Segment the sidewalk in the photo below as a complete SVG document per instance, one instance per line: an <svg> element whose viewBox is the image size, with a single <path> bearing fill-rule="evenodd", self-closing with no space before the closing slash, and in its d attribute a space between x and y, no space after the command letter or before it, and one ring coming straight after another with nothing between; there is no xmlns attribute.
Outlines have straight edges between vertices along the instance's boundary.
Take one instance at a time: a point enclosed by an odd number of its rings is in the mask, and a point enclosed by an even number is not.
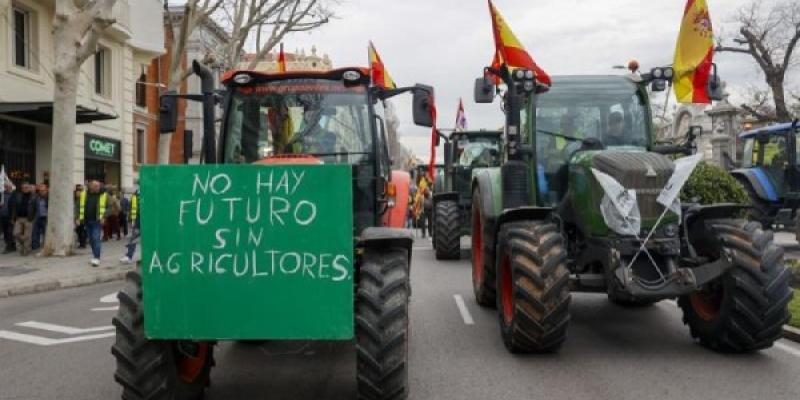
<svg viewBox="0 0 800 400"><path fill-rule="evenodd" d="M0 254L0 298L18 295L42 292L62 288L82 286L122 279L128 271L132 270L135 264L124 265L119 262L119 258L124 254L127 237L122 240L112 240L103 243L101 262L100 267L93 267L89 264L90 256L90 249L76 249L76 255L68 257L37 257L33 255L22 257L18 253Z"/></svg>

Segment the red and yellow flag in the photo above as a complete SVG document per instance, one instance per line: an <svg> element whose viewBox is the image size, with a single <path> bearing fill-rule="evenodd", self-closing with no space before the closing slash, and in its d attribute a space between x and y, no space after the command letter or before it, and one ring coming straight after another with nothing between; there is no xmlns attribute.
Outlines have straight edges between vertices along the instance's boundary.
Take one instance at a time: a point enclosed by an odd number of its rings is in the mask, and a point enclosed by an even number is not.
<svg viewBox="0 0 800 400"><path fill-rule="evenodd" d="M282 73L287 72L287 68L285 56L283 43L280 44L280 49L278 57L277 66L277 68L278 72Z"/></svg>
<svg viewBox="0 0 800 400"><path fill-rule="evenodd" d="M504 62L509 69L520 68L531 70L535 73L537 81L548 86L551 85L551 80L548 74L544 70L540 68L529 54L490 0L488 2L491 16L496 49L495 62Z"/></svg>
<svg viewBox="0 0 800 400"><path fill-rule="evenodd" d="M372 42L370 40L369 45L369 60L371 72L371 77L374 85L387 89L395 89L397 86L386 69L381 59Z"/></svg>
<svg viewBox="0 0 800 400"><path fill-rule="evenodd" d="M688 0L684 13L676 46L673 65L674 74L673 83L677 100L681 103L711 103L707 90L707 86L712 67L714 46L712 25L707 5L705 0Z"/></svg>

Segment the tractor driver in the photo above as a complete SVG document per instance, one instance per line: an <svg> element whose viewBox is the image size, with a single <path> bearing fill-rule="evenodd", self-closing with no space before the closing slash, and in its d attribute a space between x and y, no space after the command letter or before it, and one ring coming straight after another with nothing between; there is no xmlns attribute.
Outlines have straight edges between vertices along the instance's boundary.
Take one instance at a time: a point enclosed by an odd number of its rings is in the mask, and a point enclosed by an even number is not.
<svg viewBox="0 0 800 400"><path fill-rule="evenodd" d="M608 146L619 146L626 145L625 136L625 123L622 112L614 111L609 115L608 122L608 129L603 143Z"/></svg>
<svg viewBox="0 0 800 400"><path fill-rule="evenodd" d="M307 106L304 111L303 124L303 129L295 135L295 138L290 141L289 146L294 153L327 154L336 152L337 135L333 132L323 127L323 119L328 119L330 115L335 115L335 110Z"/></svg>

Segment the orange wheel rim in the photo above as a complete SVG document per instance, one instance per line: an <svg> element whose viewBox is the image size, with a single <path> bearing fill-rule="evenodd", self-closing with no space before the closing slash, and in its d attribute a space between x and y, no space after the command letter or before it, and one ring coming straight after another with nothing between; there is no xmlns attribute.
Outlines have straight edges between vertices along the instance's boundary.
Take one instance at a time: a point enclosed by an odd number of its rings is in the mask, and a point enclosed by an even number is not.
<svg viewBox="0 0 800 400"><path fill-rule="evenodd" d="M482 228L479 211L475 210L473 214L472 233L471 237L472 247L472 256L473 278L475 283L479 286L483 284L483 257L482 234Z"/></svg>
<svg viewBox="0 0 800 400"><path fill-rule="evenodd" d="M715 290L717 291L704 293L705 292L690 294L690 300L692 307L697 315L702 319L706 321L711 321L717 318L721 309L722 299L723 298L721 290Z"/></svg>
<svg viewBox="0 0 800 400"><path fill-rule="evenodd" d="M208 343L198 343L197 355L194 357L182 355L182 356L178 361L178 374L182 380L188 383L195 382L202 372L206 364L209 353L209 349L210 347Z"/></svg>

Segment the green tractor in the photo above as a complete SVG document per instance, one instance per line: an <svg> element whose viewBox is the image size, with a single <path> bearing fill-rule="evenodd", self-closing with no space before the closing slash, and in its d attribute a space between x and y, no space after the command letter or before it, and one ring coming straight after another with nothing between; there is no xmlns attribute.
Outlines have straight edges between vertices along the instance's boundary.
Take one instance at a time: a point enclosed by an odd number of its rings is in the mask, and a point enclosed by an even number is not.
<svg viewBox="0 0 800 400"><path fill-rule="evenodd" d="M470 235L470 215L472 198L471 187L473 172L479 168L498 167L500 163L501 139L502 132L496 131L480 130L476 131L453 131L449 136L439 131L439 137L445 139L444 148L444 159L445 163L442 176L437 177L433 198L433 244L437 260L454 260L460 258L460 237L466 235Z"/></svg>
<svg viewBox="0 0 800 400"><path fill-rule="evenodd" d="M735 204L700 205L671 202L680 188L680 175L688 176L694 156L674 161L678 153L690 154L692 145L655 146L647 85L662 91L673 72L668 68L657 68L646 74L623 76L555 76L549 89L537 83L531 70L485 69L507 84L502 100L506 119L502 166L477 170L472 185L472 273L475 298L480 305L498 308L501 335L508 350L515 353L556 351L565 340L570 317L571 291L606 293L610 301L625 306L645 306L663 299L677 298L690 332L701 344L718 351L745 352L769 347L779 338L788 316L787 305L792 296L781 248L773 242L773 233L756 223L740 218L747 206ZM479 103L491 103L497 92L491 77L477 79L474 99ZM719 86L709 88L713 97L718 97ZM673 185L673 172L679 182Z"/></svg>
<svg viewBox="0 0 800 400"><path fill-rule="evenodd" d="M169 93L163 96L160 120L162 131L174 130L178 97L204 103L203 165L149 166L142 168L142 262L119 294L120 308L113 322L117 332L112 352L116 359L115 379L122 387L123 400L201 400L209 383L217 341L329 340L354 341L358 399L405 399L408 393L408 361L411 234L404 228L409 182L408 172L391 171L383 113L383 100L402 93L414 92L414 123L431 127L429 108L434 89L423 85L393 89L373 86L368 69L353 67L320 72L269 73L243 70L231 71L221 79L225 89L216 91L211 71L195 62L192 69L202 79L202 94L184 95ZM223 109L220 135L215 132L215 107ZM337 242L340 254L327 251Z"/></svg>

